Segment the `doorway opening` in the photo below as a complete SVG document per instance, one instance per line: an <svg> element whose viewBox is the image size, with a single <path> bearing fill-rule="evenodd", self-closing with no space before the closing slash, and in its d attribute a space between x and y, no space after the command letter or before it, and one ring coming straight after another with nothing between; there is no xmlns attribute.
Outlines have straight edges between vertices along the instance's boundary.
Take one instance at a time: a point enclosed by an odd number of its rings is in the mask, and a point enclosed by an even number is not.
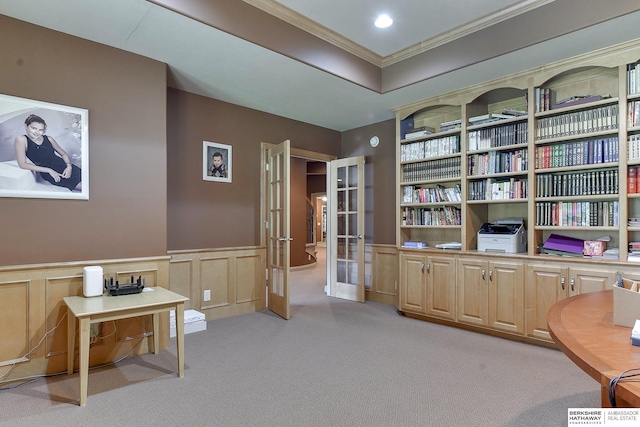
<svg viewBox="0 0 640 427"><path fill-rule="evenodd" d="M291 263L290 273L300 277L304 284L309 285L310 281L305 280L307 276L312 276L315 281L321 281L321 286L312 286L308 289L319 289L318 295L326 298L326 286L328 275L326 264L327 252L327 235L330 225L330 220L326 214L328 210L324 210L325 215L315 213L312 224L307 218L307 204L313 204L309 193L321 193L318 197L327 197L328 178L326 172L329 162L336 159L336 156L292 148L290 148L290 158L303 177L291 181L299 187L304 182L304 189L297 188L299 195L296 199L292 198L291 204L296 203L300 213L296 219L302 226L297 235L292 233L293 240L290 242L297 252L297 256L305 257L299 263ZM268 152L277 145L262 142L262 163L263 173L261 174L263 182L261 186L261 222L264 226L260 233L261 246L267 246L269 239L268 221L269 215L269 209L267 197L268 193L269 174L267 166ZM318 223L317 219L324 217L325 232L320 234L323 245L318 246L318 233L312 225ZM314 260L309 259L311 255L307 251L307 244L314 240L313 256ZM313 186L311 190L307 192L307 175L311 175L309 180ZM296 277L292 288L296 287L294 293L298 291L298 277ZM269 283L267 283L267 299L269 295ZM310 174L306 173L309 165ZM321 199L326 206L327 201ZM301 288L302 293L307 292ZM321 262L317 262L321 256ZM270 265L266 265L267 271Z"/></svg>
<svg viewBox="0 0 640 427"><path fill-rule="evenodd" d="M309 267L317 267L317 240L315 228L319 224L322 229L322 221L317 222L318 212L314 213L309 186L310 178L320 174L321 187L315 193L324 192L326 197L326 209L319 208L319 212L324 212L324 256L326 268L315 270L324 272L322 291L325 295L353 301L365 302L364 196L364 156L336 159L331 156L292 149L288 140L276 146L263 143L264 169L263 177L265 184L262 194L263 208L262 212L265 230L260 239L268 244L267 259L267 308L286 319L290 319L290 290L296 285L290 281L292 272ZM308 173L315 167L322 168L322 173ZM271 296L274 302L272 309Z"/></svg>

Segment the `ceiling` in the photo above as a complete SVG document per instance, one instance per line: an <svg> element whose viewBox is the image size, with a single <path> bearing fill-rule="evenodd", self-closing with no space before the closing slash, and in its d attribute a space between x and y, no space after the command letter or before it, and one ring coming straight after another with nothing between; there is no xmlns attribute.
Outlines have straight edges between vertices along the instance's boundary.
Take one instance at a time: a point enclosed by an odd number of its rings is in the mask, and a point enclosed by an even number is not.
<svg viewBox="0 0 640 427"><path fill-rule="evenodd" d="M163 1L121 0L6 0L0 3L0 14L152 58L168 64L172 86L185 91L339 131L348 130L393 118L394 107L608 46L638 37L637 24L640 20L640 2L633 0L524 0L433 0L427 1L405 0L243 0L247 5L304 30L379 69L383 89L377 90L341 74L340 69L327 69L301 60L292 54L262 45L261 40L249 40L241 28L237 33L208 25L205 19L193 19L166 7ZM436 71L411 77L408 83L385 85L403 65L420 60L434 63ZM385 12L394 18L394 25L384 30L376 29L372 23L379 12ZM238 2L242 0L183 0L182 4ZM486 40L470 54L460 47L463 41L469 46L481 39ZM508 27L513 32L503 34Z"/></svg>

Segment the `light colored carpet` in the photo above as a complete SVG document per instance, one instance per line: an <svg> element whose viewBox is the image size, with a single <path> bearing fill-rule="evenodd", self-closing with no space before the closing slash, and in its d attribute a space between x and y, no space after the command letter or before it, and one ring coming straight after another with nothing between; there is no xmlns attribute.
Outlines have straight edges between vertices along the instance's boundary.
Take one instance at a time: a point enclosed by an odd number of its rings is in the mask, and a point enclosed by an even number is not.
<svg viewBox="0 0 640 427"><path fill-rule="evenodd" d="M292 272L292 320L286 321L268 312L256 313L208 322L207 330L187 335L185 377L179 380L175 374L175 346L156 355L144 355L127 359L115 365L90 371L87 406L78 408L78 377L63 375L39 380L0 392L0 424L15 426L450 426L562 426L567 424L567 408L572 407L599 407L599 385L559 351L511 341L403 317L392 307L369 302L362 304L323 296L324 266L321 262L316 269Z"/></svg>

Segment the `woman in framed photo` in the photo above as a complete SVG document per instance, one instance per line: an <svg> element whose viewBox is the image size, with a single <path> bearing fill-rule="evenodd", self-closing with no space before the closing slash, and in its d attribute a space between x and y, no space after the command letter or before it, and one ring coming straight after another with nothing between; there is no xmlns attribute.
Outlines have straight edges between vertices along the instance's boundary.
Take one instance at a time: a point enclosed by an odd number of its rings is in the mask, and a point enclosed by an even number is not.
<svg viewBox="0 0 640 427"><path fill-rule="evenodd" d="M25 119L25 135L20 135L15 138L14 147L17 162L20 168L38 172L43 179L54 185L67 188L72 191L82 191L82 174L80 168L72 164L68 155L58 144L53 137L45 135L47 126L45 120L39 116L32 114Z"/></svg>

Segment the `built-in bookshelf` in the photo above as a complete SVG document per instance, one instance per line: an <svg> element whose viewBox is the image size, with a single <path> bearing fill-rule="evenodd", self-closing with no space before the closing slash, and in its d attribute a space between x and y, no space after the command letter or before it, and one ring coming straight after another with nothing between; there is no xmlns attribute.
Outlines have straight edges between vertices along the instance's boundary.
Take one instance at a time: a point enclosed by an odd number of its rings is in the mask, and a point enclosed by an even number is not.
<svg viewBox="0 0 640 427"><path fill-rule="evenodd" d="M609 247L619 248L619 261L626 261L630 242L640 242L640 48L637 43L627 43L617 47L588 54L415 103L396 109L398 146L398 174L399 196L398 245L403 246L405 241L425 241L430 248L440 243L459 241L462 252L477 251L477 234L484 223L504 218L523 218L527 230L528 256L539 255L541 246L552 233L589 240L607 237ZM405 138L414 128L421 128L418 138Z"/></svg>
<svg viewBox="0 0 640 427"><path fill-rule="evenodd" d="M534 93L548 93L550 108L536 107L534 143L535 151L535 193L533 215L533 244L537 249L552 233L589 240L608 238L609 247L617 247L627 239L620 236L620 170L619 163L620 147L619 143L620 123L620 65L609 66L600 64L578 67L561 72L542 82L534 88Z"/></svg>
<svg viewBox="0 0 640 427"><path fill-rule="evenodd" d="M401 142L399 146L399 178L402 197L400 203L400 230L403 242L420 242L433 241L433 235L460 241L460 232L462 221L461 205L462 201L461 180L462 173L461 120L461 107L456 105L433 105L414 112L407 117L403 118L401 132ZM419 129L419 131L407 133L406 129ZM408 134L419 134L419 136L404 138Z"/></svg>
<svg viewBox="0 0 640 427"><path fill-rule="evenodd" d="M640 184L638 180L640 176L640 61L628 64L626 73L627 83L627 115L626 119L627 139L627 187L628 209L627 233L629 244L629 260L637 262L640 261Z"/></svg>

